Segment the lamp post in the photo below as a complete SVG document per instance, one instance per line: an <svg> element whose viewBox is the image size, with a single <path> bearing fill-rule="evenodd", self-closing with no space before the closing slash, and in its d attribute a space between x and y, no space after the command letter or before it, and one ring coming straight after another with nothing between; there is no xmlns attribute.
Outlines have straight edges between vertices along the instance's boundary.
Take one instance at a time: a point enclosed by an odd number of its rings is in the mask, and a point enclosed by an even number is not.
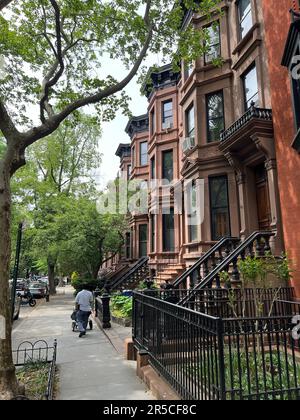
<svg viewBox="0 0 300 420"><path fill-rule="evenodd" d="M23 228L23 222L19 223L17 238L16 251L14 270L13 277L12 294L11 299L12 319L13 321L14 315L15 305L16 293L17 281L19 270L19 263L20 259L21 247Z"/></svg>

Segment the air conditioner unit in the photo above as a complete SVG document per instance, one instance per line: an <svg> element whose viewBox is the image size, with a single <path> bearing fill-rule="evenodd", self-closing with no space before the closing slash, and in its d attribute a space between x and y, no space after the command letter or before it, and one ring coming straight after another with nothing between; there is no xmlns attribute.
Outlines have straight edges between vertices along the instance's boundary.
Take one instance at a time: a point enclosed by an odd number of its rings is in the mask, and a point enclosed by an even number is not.
<svg viewBox="0 0 300 420"><path fill-rule="evenodd" d="M188 150L192 150L195 146L195 137L188 137L184 139L182 145L182 149L184 153L190 151Z"/></svg>
<svg viewBox="0 0 300 420"><path fill-rule="evenodd" d="M166 130L172 129L173 127L173 122L169 121L166 121L163 125L163 129Z"/></svg>

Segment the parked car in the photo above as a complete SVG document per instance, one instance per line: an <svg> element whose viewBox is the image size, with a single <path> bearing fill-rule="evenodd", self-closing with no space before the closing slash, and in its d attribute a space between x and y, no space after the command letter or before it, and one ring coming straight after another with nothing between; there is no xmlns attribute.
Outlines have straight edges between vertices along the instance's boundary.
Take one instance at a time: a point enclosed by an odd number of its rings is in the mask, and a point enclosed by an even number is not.
<svg viewBox="0 0 300 420"><path fill-rule="evenodd" d="M38 279L38 282L41 283L46 284L44 285L49 285L49 281L48 277L42 277Z"/></svg>
<svg viewBox="0 0 300 420"><path fill-rule="evenodd" d="M30 283L29 288L30 292L34 298L45 298L46 296L46 288L45 284L41 283L33 282L34 283Z"/></svg>
<svg viewBox="0 0 300 420"><path fill-rule="evenodd" d="M22 279L18 279L17 281L16 288L16 292L22 296L23 296L26 288L28 288L29 284L30 283L26 280Z"/></svg>

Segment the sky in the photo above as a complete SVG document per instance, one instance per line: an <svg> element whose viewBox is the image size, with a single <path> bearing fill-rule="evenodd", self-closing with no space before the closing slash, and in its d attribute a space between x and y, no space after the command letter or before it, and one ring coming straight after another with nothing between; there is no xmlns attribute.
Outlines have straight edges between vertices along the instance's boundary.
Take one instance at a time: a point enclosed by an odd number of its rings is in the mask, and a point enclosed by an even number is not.
<svg viewBox="0 0 300 420"><path fill-rule="evenodd" d="M130 143L130 137L125 133L125 129L128 122L128 117L124 116L120 111L112 122L103 123L102 128L102 136L99 140L99 152L103 155L101 165L96 177L98 186L102 189L106 187L107 183L115 178L119 169L120 159L115 154L118 147L119 143ZM145 96L141 96L140 91L140 86L135 78L126 88L126 92L132 99L130 103L130 110L135 117L146 113L148 104Z"/></svg>

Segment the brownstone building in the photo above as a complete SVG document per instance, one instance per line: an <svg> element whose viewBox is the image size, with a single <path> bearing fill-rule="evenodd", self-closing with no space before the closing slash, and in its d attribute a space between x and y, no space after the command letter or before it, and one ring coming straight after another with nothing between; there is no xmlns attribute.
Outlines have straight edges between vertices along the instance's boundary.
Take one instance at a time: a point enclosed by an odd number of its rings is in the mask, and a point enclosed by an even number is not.
<svg viewBox="0 0 300 420"><path fill-rule="evenodd" d="M149 255L149 266L155 270L159 279L175 279L183 270L192 265L222 237L229 236L244 239L256 231L272 232L271 249L277 257L286 250L294 265L293 284L300 297L300 243L298 239L300 228L300 184L297 176L300 166L299 148L300 104L299 79L295 81L281 64L283 54L285 49L283 64L292 71L294 66L293 57L300 54L299 36L299 15L294 12L291 24L289 9L296 4L290 0L281 1L279 8L277 0L225 0L220 2L222 14L214 14L211 21L187 11L183 24L207 29L210 34L210 44L207 54L188 66L183 63L181 74L174 73L171 66L165 66L157 70L150 70L148 79L152 82L144 87L149 103L148 114L130 119L126 131L131 139L131 169L129 161L129 145L120 145L117 153L121 159L121 167L127 174L130 167L130 179L149 181L153 179L165 179L176 184L200 179L204 181L204 218L198 225L189 225L185 209L178 215L174 210L174 202L170 190L162 188L158 191L159 212L155 211L153 200L149 199L149 215L133 215L130 221L131 230L127 237L127 257L135 259L145 255ZM164 212L164 203L171 204L171 212ZM221 65L215 66L214 59L222 58Z"/></svg>

